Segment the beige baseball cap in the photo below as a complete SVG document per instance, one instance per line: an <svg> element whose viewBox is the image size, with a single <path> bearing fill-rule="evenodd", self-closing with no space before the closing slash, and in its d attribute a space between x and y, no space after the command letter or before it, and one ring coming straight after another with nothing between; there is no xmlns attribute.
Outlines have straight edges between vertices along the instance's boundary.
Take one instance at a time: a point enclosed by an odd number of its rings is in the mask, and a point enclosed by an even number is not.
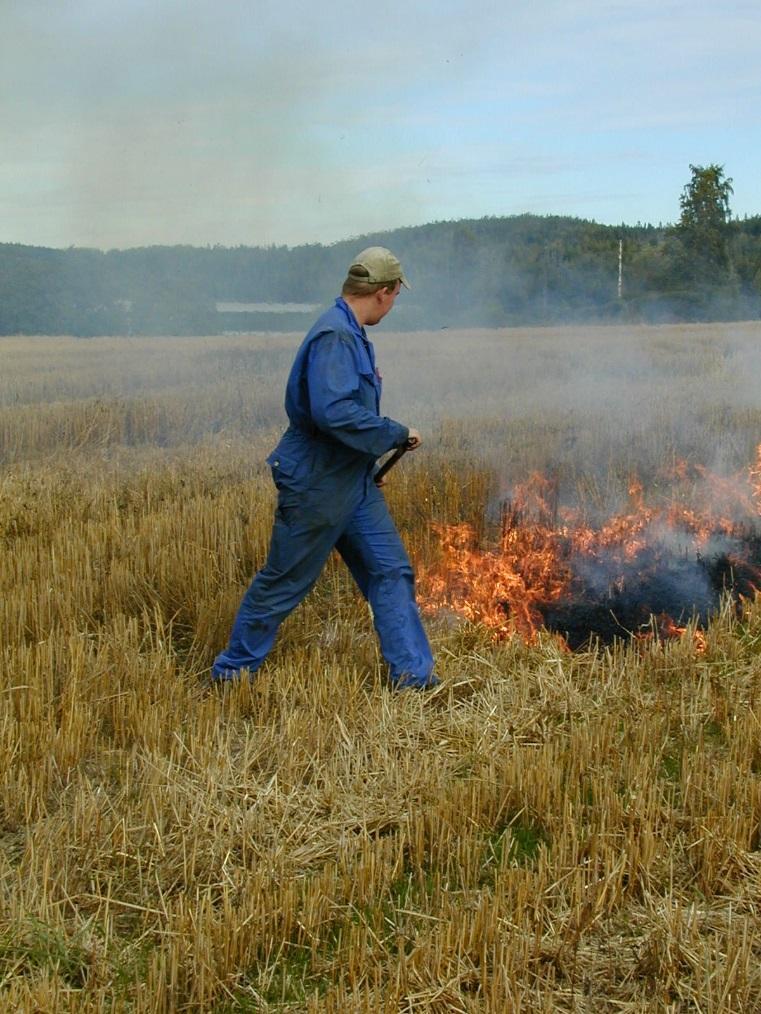
<svg viewBox="0 0 761 1014"><path fill-rule="evenodd" d="M374 284L390 283L399 280L406 288L412 289L404 275L401 264L397 257L389 249L379 246L372 246L359 253L352 262L348 270L349 276Z"/></svg>

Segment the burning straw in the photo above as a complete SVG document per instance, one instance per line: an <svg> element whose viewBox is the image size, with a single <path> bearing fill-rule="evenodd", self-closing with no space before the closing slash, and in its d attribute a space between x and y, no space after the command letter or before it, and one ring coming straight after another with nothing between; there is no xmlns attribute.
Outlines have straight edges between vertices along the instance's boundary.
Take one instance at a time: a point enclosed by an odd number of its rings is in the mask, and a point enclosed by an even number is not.
<svg viewBox="0 0 761 1014"><path fill-rule="evenodd" d="M679 462L658 477L669 488L668 498L649 501L637 477L630 479L627 510L613 515L597 526L591 525L580 508L559 507L556 485L535 473L502 506L498 538L491 546L480 545L475 531L469 524L435 525L441 548L440 560L420 573L421 601L427 614L447 612L492 629L497 640L517 636L532 644L542 627L561 635L571 649L598 639L608 644L616 637L672 637L682 634L691 620L699 628L718 610L722 595L729 594L738 605L755 595L761 581L761 535L757 529L761 509L761 444L754 464L739 475L727 478L713 473L702 466Z"/></svg>

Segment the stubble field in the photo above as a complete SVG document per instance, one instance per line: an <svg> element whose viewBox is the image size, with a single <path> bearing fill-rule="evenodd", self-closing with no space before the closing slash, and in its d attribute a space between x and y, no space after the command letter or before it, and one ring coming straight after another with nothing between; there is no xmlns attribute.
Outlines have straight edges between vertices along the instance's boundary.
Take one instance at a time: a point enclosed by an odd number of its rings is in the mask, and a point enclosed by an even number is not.
<svg viewBox="0 0 761 1014"><path fill-rule="evenodd" d="M282 628L277 647L255 681L218 690L208 686L208 667L225 640L241 594L266 552L274 497L264 460L284 425L281 393L299 335L189 339L1 339L0 349L0 1009L49 1012L300 1011L652 1011L749 1012L761 1009L761 704L761 606L728 602L700 637L624 639L570 653L553 634L495 639L493 630L446 609L426 617L444 685L431 695L394 694L386 686L368 612L339 561L332 560L314 592ZM422 430L425 444L392 471L386 495L420 574L441 562L436 526L469 523L488 546L506 500L535 471L551 477L556 497L597 522L629 505L633 475L656 501L673 496L664 474L679 475L681 499L704 497L698 465L729 481L758 469L761 434L761 324L374 334L387 413Z"/></svg>

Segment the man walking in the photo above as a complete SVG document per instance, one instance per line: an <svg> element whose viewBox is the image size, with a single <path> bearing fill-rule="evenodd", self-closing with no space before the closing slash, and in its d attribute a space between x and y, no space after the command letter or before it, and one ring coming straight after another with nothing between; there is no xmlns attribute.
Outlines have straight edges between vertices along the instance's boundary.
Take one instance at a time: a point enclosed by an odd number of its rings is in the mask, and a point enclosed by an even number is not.
<svg viewBox="0 0 761 1014"><path fill-rule="evenodd" d="M381 492L373 478L378 457L405 444L412 450L421 444L420 433L380 414L381 380L364 326L376 325L392 308L402 285L409 287L398 259L384 247L371 247L361 252L350 266L341 297L315 322L298 351L287 382L285 405L290 425L267 460L279 495L268 558L244 596L235 619L229 645L216 659L211 673L219 681L235 678L241 671L256 672L272 647L278 626L312 588L334 546L338 550L371 607L374 624L395 688L427 689L440 682L433 672L433 659L415 599L412 567Z"/></svg>

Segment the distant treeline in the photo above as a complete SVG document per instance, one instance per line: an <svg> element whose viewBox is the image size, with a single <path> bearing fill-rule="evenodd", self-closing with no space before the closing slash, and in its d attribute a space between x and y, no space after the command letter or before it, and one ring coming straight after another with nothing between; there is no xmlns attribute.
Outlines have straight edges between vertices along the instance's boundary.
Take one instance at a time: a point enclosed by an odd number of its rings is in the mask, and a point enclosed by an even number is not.
<svg viewBox="0 0 761 1014"><path fill-rule="evenodd" d="M0 333L97 335L120 334L209 334L232 330L301 330L309 324L309 314L219 313L217 302L328 304L337 293L351 256L367 245L382 244L397 252L414 287L397 304L392 325L399 329L621 321L647 322L748 319L761 317L761 216L721 223L720 249L709 250L685 219L678 226L606 226L576 218L524 216L443 222L364 236L328 246L205 248L182 246L103 251L73 248L58 250L11 244L0 245ZM619 242L622 246L623 288L618 296Z"/></svg>

